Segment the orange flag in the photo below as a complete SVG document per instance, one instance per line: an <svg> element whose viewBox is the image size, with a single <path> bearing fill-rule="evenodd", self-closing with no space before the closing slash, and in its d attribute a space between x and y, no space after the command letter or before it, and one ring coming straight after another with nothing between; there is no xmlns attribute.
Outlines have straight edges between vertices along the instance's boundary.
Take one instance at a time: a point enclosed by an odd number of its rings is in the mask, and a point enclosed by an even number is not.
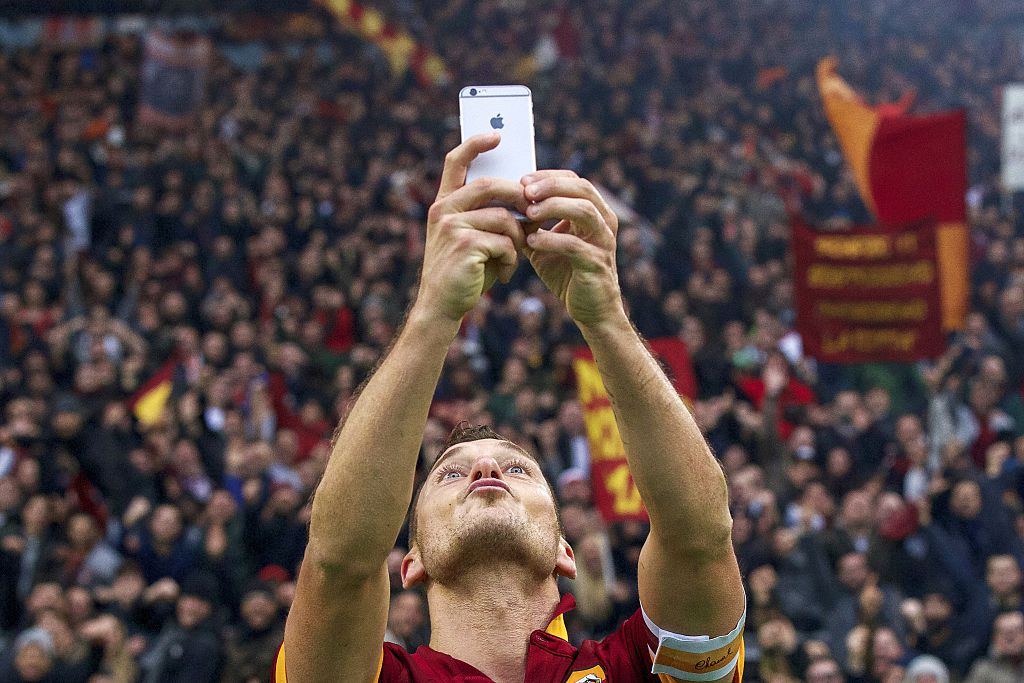
<svg viewBox="0 0 1024 683"><path fill-rule="evenodd" d="M895 103L876 106L869 106L836 71L837 61L831 57L819 61L816 76L826 114L854 176L861 198L883 225L900 226L924 220L934 220L937 224L937 256L941 295L943 328L948 331L961 327L968 308L969 286L969 248L965 200L967 183L966 144L966 118L962 111L919 116L907 114L913 99L912 92Z"/></svg>

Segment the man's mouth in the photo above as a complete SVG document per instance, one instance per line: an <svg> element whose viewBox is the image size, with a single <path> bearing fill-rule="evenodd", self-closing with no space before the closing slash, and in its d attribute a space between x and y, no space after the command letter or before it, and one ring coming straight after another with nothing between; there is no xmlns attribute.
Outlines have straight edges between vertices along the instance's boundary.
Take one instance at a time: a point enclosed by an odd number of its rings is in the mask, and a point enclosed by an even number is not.
<svg viewBox="0 0 1024 683"><path fill-rule="evenodd" d="M480 490L500 489L510 494L511 494L511 490L508 484L499 479L493 478L483 478L471 483L467 489L467 496L475 491Z"/></svg>

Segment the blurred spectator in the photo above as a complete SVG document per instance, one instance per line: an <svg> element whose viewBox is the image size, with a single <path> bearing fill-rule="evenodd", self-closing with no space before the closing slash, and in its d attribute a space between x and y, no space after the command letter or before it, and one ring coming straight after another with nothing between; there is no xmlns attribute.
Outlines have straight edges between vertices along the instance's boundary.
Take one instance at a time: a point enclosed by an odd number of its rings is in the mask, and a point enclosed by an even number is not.
<svg viewBox="0 0 1024 683"><path fill-rule="evenodd" d="M976 661L966 679L967 683L1008 683L1021 680L1024 675L1024 615L1018 610L1000 613L994 621L992 642L988 656Z"/></svg>
<svg viewBox="0 0 1024 683"><path fill-rule="evenodd" d="M762 680L781 681L797 681L796 673L803 669L802 654L796 632L789 620L782 616L777 616L759 625L756 635L760 648L759 673Z"/></svg>
<svg viewBox="0 0 1024 683"><path fill-rule="evenodd" d="M176 505L162 503L153 510L145 524L129 525L130 529L125 536L124 543L126 553L139 564L147 581L154 582L163 578L171 578L180 581L197 566L199 550L198 542L191 530L185 526L182 512ZM126 513L126 521L132 517L130 508ZM149 506L143 503L143 510Z"/></svg>
<svg viewBox="0 0 1024 683"><path fill-rule="evenodd" d="M991 624L996 616L1001 612L1008 611L1019 611L1024 605L1024 598L1021 567L1016 557L1009 555L993 555L988 560L985 582L988 589L988 604L990 612L987 621Z"/></svg>
<svg viewBox="0 0 1024 683"><path fill-rule="evenodd" d="M909 661L904 678L904 683L950 683L950 674L942 660L929 655L920 655Z"/></svg>
<svg viewBox="0 0 1024 683"><path fill-rule="evenodd" d="M807 666L804 677L807 683L846 683L846 677L838 663L830 658L827 657L814 660Z"/></svg>
<svg viewBox="0 0 1024 683"><path fill-rule="evenodd" d="M919 619L912 619L908 639L915 651L939 657L958 678L963 676L972 661L980 655L984 643L987 613L978 594L966 596L952 596L954 589L950 586L941 585L926 589L921 605Z"/></svg>
<svg viewBox="0 0 1024 683"><path fill-rule="evenodd" d="M399 645L411 652L416 650L421 645L426 644L427 640L424 636L424 631L427 627L424 598L417 590L406 590L392 597L390 604L385 640Z"/></svg>
<svg viewBox="0 0 1024 683"><path fill-rule="evenodd" d="M242 621L241 628L234 633L227 643L221 683L248 683L253 680L262 680L271 669L276 652L283 639L283 621L271 585L260 582L251 585L242 595L240 607Z"/></svg>
<svg viewBox="0 0 1024 683"><path fill-rule="evenodd" d="M901 595L898 590L890 586L879 585L877 577L871 573L865 553L850 552L839 558L836 568L836 592L832 607L825 620L827 639L832 651L842 658L846 656L848 636L858 625L866 625L872 628L884 627L899 639L904 626L899 609Z"/></svg>
<svg viewBox="0 0 1024 683"><path fill-rule="evenodd" d="M222 661L222 646L215 621L218 602L218 589L215 579L207 573L193 573L187 577L181 587L171 584L170 591L178 596L157 609L173 611L163 618L163 625L140 659L143 678L147 683L211 683L218 680Z"/></svg>
<svg viewBox="0 0 1024 683"><path fill-rule="evenodd" d="M67 531L69 545L65 567L65 575L69 583L82 586L109 585L113 580L122 561L121 555L100 537L100 530L94 518L84 513L77 513L68 520Z"/></svg>
<svg viewBox="0 0 1024 683"><path fill-rule="evenodd" d="M5 549L19 559L16 586L18 597L24 600L37 582L51 580L55 577L58 571L58 540L56 530L52 527L51 502L47 497L41 494L37 494L27 499L22 509L21 525L17 532L4 537L3 541Z"/></svg>
<svg viewBox="0 0 1024 683"><path fill-rule="evenodd" d="M12 659L4 662L3 679L15 683L27 683L59 681L53 674L55 659L55 647L52 636L40 627L34 627L24 631L18 635L11 648Z"/></svg>

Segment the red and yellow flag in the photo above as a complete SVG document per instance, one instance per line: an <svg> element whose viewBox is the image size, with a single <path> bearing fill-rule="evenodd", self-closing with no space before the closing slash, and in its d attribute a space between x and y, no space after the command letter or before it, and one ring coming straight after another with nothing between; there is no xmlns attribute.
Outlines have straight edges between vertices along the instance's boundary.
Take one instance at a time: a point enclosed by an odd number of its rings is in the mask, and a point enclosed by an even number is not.
<svg viewBox="0 0 1024 683"><path fill-rule="evenodd" d="M159 421L166 405L172 394L174 372L177 366L177 360L172 358L157 370L128 400L128 406L140 423L146 427Z"/></svg>
<svg viewBox="0 0 1024 683"><path fill-rule="evenodd" d="M626 520L648 521L647 512L629 469L625 448L618 429L610 399L591 351L586 347L580 347L575 351L574 366L579 400L583 410L591 459L591 478L595 506L605 521L612 522ZM662 366L677 392L689 403L696 398L697 387L691 359L685 344L677 338L658 338L650 341L648 345L652 353Z"/></svg>
<svg viewBox="0 0 1024 683"><path fill-rule="evenodd" d="M900 226L924 220L934 220L937 224L937 246L943 329L950 330L961 327L968 308L969 284L969 248L965 200L967 181L966 146L966 119L963 111L911 116L907 112L914 97L912 92L894 104L868 106L836 71L837 59L825 58L817 66L817 82L827 116L854 176L860 196L882 225Z"/></svg>
<svg viewBox="0 0 1024 683"><path fill-rule="evenodd" d="M447 67L441 57L416 40L411 34L390 22L379 10L361 4L355 0L318 0L334 16L345 29L377 45L386 55L393 73L400 76L411 70L421 85L442 83L448 79Z"/></svg>
<svg viewBox="0 0 1024 683"><path fill-rule="evenodd" d="M583 411L591 458L591 478L595 506L605 521L610 522L629 520L648 521L647 512L629 469L626 453L615 419L610 399L590 350L584 347L577 349L573 365L576 375L579 398Z"/></svg>

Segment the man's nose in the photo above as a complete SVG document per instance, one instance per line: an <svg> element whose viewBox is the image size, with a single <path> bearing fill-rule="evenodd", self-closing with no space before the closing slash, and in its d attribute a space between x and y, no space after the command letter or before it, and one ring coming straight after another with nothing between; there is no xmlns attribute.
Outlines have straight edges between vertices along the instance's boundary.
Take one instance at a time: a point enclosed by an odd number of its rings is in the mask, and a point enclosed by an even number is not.
<svg viewBox="0 0 1024 683"><path fill-rule="evenodd" d="M486 478L502 479L501 469L495 459L490 457L482 457L475 462L470 473L470 478L471 482Z"/></svg>

